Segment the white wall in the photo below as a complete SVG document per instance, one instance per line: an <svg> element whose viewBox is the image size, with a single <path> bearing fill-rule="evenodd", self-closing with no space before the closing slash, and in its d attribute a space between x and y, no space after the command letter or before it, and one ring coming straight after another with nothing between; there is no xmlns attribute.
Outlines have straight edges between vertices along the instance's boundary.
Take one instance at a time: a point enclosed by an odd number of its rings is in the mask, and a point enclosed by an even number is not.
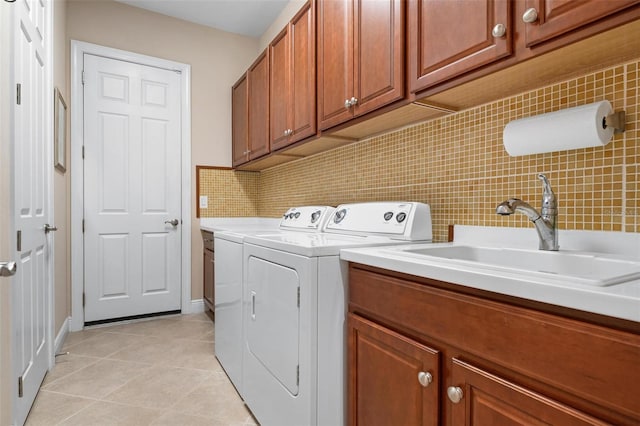
<svg viewBox="0 0 640 426"><path fill-rule="evenodd" d="M258 52L262 52L269 44L273 39L288 23L291 19L302 7L306 2L306 0L290 0L288 4L283 9L279 16L274 21L271 25L263 34L260 38L258 45Z"/></svg>

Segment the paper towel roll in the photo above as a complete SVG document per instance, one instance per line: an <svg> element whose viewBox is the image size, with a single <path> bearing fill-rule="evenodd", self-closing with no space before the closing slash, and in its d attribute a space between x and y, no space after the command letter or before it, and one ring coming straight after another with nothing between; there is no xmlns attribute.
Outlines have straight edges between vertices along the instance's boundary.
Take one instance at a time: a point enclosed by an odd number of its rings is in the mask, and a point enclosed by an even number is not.
<svg viewBox="0 0 640 426"><path fill-rule="evenodd" d="M607 100L586 105L512 121L506 125L503 134L503 141L505 149L510 156L518 156L606 145L612 137L614 132L614 127L604 127L604 118L611 113L613 109Z"/></svg>

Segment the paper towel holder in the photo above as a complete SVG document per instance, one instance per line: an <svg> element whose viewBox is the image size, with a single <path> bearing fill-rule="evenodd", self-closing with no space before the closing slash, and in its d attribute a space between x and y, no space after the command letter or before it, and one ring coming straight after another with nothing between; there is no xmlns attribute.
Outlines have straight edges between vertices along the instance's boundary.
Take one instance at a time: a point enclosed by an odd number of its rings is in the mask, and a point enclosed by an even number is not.
<svg viewBox="0 0 640 426"><path fill-rule="evenodd" d="M610 114L603 118L603 124L602 122L603 130L611 126L614 130L615 134L623 133L625 130L625 121L626 119L624 110L620 111L617 111Z"/></svg>

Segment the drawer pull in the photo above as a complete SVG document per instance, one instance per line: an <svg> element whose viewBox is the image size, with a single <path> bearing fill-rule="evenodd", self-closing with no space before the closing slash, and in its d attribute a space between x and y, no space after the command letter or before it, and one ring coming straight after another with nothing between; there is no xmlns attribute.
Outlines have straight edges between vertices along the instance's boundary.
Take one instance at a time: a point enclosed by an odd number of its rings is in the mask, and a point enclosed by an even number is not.
<svg viewBox="0 0 640 426"><path fill-rule="evenodd" d="M447 392L448 398L454 403L459 403L463 398L463 392L461 388L452 386L447 388Z"/></svg>
<svg viewBox="0 0 640 426"><path fill-rule="evenodd" d="M418 373L418 380L420 384L424 387L426 387L432 382L433 378L431 374L431 373L422 371Z"/></svg>

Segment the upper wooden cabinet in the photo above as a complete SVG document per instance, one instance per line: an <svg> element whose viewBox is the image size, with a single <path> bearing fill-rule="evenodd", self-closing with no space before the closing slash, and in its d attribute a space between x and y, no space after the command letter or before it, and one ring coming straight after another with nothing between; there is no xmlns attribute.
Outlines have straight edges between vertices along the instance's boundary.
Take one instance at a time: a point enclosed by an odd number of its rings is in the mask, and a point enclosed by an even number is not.
<svg viewBox="0 0 640 426"><path fill-rule="evenodd" d="M253 160L270 152L269 139L269 60L268 49L265 49L252 65L247 72L248 88L248 154L249 160Z"/></svg>
<svg viewBox="0 0 640 426"><path fill-rule="evenodd" d="M512 2L505 0L478 0L464 3L464 8L460 2L445 0L414 0L409 3L408 22L410 86L414 92L511 55L513 51L513 29L511 24ZM451 17L455 17L456 24L452 25Z"/></svg>
<svg viewBox="0 0 640 426"><path fill-rule="evenodd" d="M244 163L249 160L248 151L248 96L247 75L245 72L232 88L232 164L234 167Z"/></svg>
<svg viewBox="0 0 640 426"><path fill-rule="evenodd" d="M542 42L547 41L626 8L633 5L640 3L638 0L582 0L578 1L564 0L526 0L526 10L516 19L524 24L524 35L526 47L530 47Z"/></svg>
<svg viewBox="0 0 640 426"><path fill-rule="evenodd" d="M232 89L232 162L233 168L269 153L270 148L269 141L269 69L268 52L266 49L256 60L247 71L234 85Z"/></svg>
<svg viewBox="0 0 640 426"><path fill-rule="evenodd" d="M271 43L269 47L270 65L270 142L272 151L316 134L316 69L315 4L309 0L285 28Z"/></svg>
<svg viewBox="0 0 640 426"><path fill-rule="evenodd" d="M376 1L354 0L319 1L318 8L318 119L320 129L324 130L403 98L405 93L404 58L404 12L405 2L401 0L382 0Z"/></svg>

